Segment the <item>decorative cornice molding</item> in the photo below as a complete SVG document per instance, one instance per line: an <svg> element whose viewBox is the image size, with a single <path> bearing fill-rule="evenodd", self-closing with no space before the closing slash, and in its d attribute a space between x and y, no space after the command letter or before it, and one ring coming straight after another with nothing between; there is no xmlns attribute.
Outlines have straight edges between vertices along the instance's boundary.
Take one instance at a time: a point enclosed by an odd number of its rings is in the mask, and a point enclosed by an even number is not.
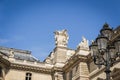
<svg viewBox="0 0 120 80"><path fill-rule="evenodd" d="M118 38L120 35L120 26L116 28L113 33L110 41L112 42L110 43L114 42L114 40Z"/></svg>
<svg viewBox="0 0 120 80"><path fill-rule="evenodd" d="M63 69L59 67L55 67L55 66L51 69L52 71L53 72L57 72L55 71L59 72L63 72Z"/></svg>
<svg viewBox="0 0 120 80"><path fill-rule="evenodd" d="M52 70L50 69L52 68L48 69L50 68L45 68L32 66L19 64L13 63L11 63L10 68L13 69L21 70L26 71L31 71L41 73L45 73L50 74Z"/></svg>
<svg viewBox="0 0 120 80"><path fill-rule="evenodd" d="M56 46L58 47L55 47L53 51L55 52L57 49L64 49L68 50L68 48L66 47L62 47Z"/></svg>
<svg viewBox="0 0 120 80"><path fill-rule="evenodd" d="M10 66L10 62L8 60L4 59L2 55L0 55L0 64L3 64L5 67L9 67Z"/></svg>
<svg viewBox="0 0 120 80"><path fill-rule="evenodd" d="M88 60L87 56L79 55L74 54L66 63L64 67L63 66L63 71L67 70L69 68L75 64L75 63L82 62L87 62L87 58Z"/></svg>

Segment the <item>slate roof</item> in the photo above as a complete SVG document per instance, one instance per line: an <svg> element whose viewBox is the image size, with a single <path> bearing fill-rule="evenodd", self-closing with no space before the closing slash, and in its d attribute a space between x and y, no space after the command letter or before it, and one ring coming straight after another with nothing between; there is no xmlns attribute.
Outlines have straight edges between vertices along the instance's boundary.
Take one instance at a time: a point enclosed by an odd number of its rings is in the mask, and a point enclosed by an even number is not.
<svg viewBox="0 0 120 80"><path fill-rule="evenodd" d="M31 51L25 50L16 49L12 48L2 47L0 45L0 53L8 57L10 55L10 51L11 49L14 53L14 58L20 60L34 61L32 62L36 61L40 61L39 60L35 58L35 57L31 55Z"/></svg>

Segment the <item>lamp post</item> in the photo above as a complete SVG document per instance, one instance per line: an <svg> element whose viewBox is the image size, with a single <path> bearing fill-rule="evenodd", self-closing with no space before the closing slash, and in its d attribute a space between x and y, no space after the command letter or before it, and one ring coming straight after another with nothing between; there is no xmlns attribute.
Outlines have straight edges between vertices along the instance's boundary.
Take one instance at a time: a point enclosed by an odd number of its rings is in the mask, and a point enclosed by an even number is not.
<svg viewBox="0 0 120 80"><path fill-rule="evenodd" d="M110 67L114 65L113 64L119 61L117 58L120 58L120 40L119 38L115 40L115 41L111 43L111 37L113 33L113 31L106 22L100 32L100 34L96 39L90 46L91 55L95 64L96 65L100 66L103 65L105 66L106 80L110 80L110 71L111 73Z"/></svg>

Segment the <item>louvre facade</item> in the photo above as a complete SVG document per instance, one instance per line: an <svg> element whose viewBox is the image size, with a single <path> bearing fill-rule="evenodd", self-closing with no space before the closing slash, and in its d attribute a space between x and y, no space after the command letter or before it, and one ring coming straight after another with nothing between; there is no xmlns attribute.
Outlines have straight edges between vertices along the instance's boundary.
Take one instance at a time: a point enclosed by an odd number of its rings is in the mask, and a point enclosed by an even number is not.
<svg viewBox="0 0 120 80"><path fill-rule="evenodd" d="M32 55L30 51L17 49L5 47L0 47L0 80L105 80L106 77L104 72L106 67L102 66L99 69L97 65L95 65L93 60L91 56L91 53L89 47L88 40L84 37L82 37L82 40L78 45L75 50L67 47L69 37L66 30L61 30L63 31L58 31L54 32L55 36L55 47L44 61L42 62L37 59L33 56ZM111 72L110 77L111 75L111 80L120 80L120 62L117 62L117 63L111 66ZM120 37L120 27L116 27L118 28L112 30L111 38L111 42L113 42ZM106 28L106 26L105 24L102 29ZM110 26L108 25L107 25L108 28Z"/></svg>

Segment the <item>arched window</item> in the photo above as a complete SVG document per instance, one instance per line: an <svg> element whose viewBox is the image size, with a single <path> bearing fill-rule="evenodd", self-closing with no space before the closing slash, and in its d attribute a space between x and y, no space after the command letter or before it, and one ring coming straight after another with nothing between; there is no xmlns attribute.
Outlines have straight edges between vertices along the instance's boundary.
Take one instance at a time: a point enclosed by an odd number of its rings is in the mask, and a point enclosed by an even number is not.
<svg viewBox="0 0 120 80"><path fill-rule="evenodd" d="M26 79L24 80L32 80L31 77L32 77L32 73L26 73Z"/></svg>

